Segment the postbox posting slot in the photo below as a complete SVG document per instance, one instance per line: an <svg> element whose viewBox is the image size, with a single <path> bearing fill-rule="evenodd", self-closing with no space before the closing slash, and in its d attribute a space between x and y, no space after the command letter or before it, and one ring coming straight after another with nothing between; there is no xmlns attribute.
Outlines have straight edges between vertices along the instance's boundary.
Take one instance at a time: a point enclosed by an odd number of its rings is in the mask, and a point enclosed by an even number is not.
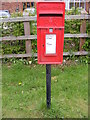
<svg viewBox="0 0 90 120"><path fill-rule="evenodd" d="M62 17L63 15L64 14L59 14L51 13L53 14L50 13L48 14L39 14L40 17Z"/></svg>
<svg viewBox="0 0 90 120"><path fill-rule="evenodd" d="M54 11L50 12L52 11L44 12L45 11L40 11L39 14L40 17L62 17L63 15L63 11L58 11L60 12Z"/></svg>

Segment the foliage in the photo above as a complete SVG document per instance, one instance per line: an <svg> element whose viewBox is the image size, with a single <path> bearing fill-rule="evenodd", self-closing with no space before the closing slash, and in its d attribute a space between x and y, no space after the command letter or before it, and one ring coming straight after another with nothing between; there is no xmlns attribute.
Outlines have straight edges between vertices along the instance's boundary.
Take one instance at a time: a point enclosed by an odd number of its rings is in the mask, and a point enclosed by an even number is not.
<svg viewBox="0 0 90 120"><path fill-rule="evenodd" d="M24 35L24 26L23 22L18 22L20 23L16 22L18 23L7 23L1 24L0 28L2 33L1 35L0 33L0 37L3 36L20 36ZM14 53L16 54L21 53L25 53L25 40L21 41L19 40L17 41L10 42L5 41L1 43L3 43L2 46L3 50L2 54L9 54ZM66 21L65 19L65 33L69 33L74 34L78 33L78 34L80 33L80 29L81 21L79 20L68 20ZM67 51L71 52L74 51L78 51L79 49L79 38L65 38L64 45L64 49L65 53ZM36 35L37 33L37 24L36 22L32 22L32 24L30 21L30 25L31 35ZM66 14L70 15L73 14L80 14L80 12L79 8L76 8L76 10L73 6L72 10L68 11L66 11ZM32 44L32 52L35 53L37 52L37 43L36 39L35 42L33 39ZM89 39L87 38L85 43L83 47L85 51L86 50L90 50L88 49L90 48L88 44L89 44ZM23 14L19 12L19 13L17 12L15 13L14 13L10 16L13 17L21 17L22 15ZM88 20L87 22L87 29L86 29L87 31L86 32L88 33L90 29L90 28L88 24ZM34 15L33 13L34 16L36 14L36 10ZM29 14L30 16L32 15L30 14Z"/></svg>
<svg viewBox="0 0 90 120"><path fill-rule="evenodd" d="M90 39L88 38L86 38L85 44L83 46L84 50L89 51L90 49L90 44L89 46L90 42ZM88 21L87 20L86 29L87 27L86 31L89 36L90 33L90 22Z"/></svg>
<svg viewBox="0 0 90 120"><path fill-rule="evenodd" d="M23 15L23 13L21 12L15 12L11 14L11 17L22 17Z"/></svg>
<svg viewBox="0 0 90 120"><path fill-rule="evenodd" d="M89 62L89 57L87 56L83 57L85 56L83 56L79 58L79 61L82 63L88 64Z"/></svg>
<svg viewBox="0 0 90 120"><path fill-rule="evenodd" d="M73 7L72 6L71 10L65 12L65 14L70 15L81 14L81 12L82 8L81 11L79 7L76 7L78 8Z"/></svg>
<svg viewBox="0 0 90 120"><path fill-rule="evenodd" d="M1 54L9 54L13 53L11 54L17 53L15 54L21 53L25 53L25 41L23 40L24 41L17 40L19 41L12 41L14 42L8 41L10 42L4 41L3 40L2 45L3 53ZM2 31L2 36L11 36L9 35L14 36L20 36L24 35L24 26L23 22L18 22L20 23L6 23L2 24L2 28L3 26ZM22 13L16 13L18 12L11 14L11 17L17 17L15 16L21 17L22 15Z"/></svg>
<svg viewBox="0 0 90 120"><path fill-rule="evenodd" d="M34 13L30 13L29 11L29 16L35 16L36 14L36 8Z"/></svg>
<svg viewBox="0 0 90 120"><path fill-rule="evenodd" d="M84 50L89 51L90 50L90 46L89 45L90 39L88 38L87 38L84 45L82 46Z"/></svg>
<svg viewBox="0 0 90 120"><path fill-rule="evenodd" d="M79 64L84 63L82 64L87 64L88 66L89 62L89 57L87 56L75 56L72 52L71 50L70 52L70 56L65 57L64 56L62 65L66 64L70 62L70 65L73 63L77 64L75 63ZM19 62L22 62L23 65L37 65L37 58L32 55L32 57L27 59L28 58L20 58L22 59L18 58L6 58L2 60L2 63L5 64L10 63L11 64L15 64Z"/></svg>

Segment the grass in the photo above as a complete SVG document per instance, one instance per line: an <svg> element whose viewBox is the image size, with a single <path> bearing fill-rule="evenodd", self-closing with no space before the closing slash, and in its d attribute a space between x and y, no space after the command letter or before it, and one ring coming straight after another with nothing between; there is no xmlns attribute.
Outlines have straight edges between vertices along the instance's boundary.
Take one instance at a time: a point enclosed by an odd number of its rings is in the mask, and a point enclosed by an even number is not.
<svg viewBox="0 0 90 120"><path fill-rule="evenodd" d="M46 108L46 71L45 65L27 65L29 66L24 65L20 62L18 62L18 63L10 65L4 64L2 68L3 77L2 81L2 96L3 94L2 101L2 114L3 118L87 118L88 116L88 66L83 64L80 64L68 66L59 66L61 65L56 66L52 66L52 71L51 90L51 108L49 109Z"/></svg>

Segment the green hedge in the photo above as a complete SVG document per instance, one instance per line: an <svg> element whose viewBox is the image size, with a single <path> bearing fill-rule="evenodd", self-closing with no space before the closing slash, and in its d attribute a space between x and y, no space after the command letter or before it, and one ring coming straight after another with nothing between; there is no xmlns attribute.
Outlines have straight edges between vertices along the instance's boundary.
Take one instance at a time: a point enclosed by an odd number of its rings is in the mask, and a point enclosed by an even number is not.
<svg viewBox="0 0 90 120"><path fill-rule="evenodd" d="M13 35L16 36L20 36L24 35L24 26L23 22L19 22L17 23L5 23L1 25L0 29L2 33L0 36L1 37ZM6 41L2 42L2 54L13 54L11 53L15 54L14 53L16 54L21 53L25 53L25 40L20 41L20 40L16 41L12 41L14 42L8 41L8 42ZM65 33L72 33L70 34L80 33L80 29L81 21L79 20L68 20L66 21L65 19ZM64 41L64 51L78 51L79 49L79 42L80 38L64 38L68 40L69 41ZM35 35L36 33L37 35L37 29L36 22L32 22L31 27L32 31L31 29L31 34ZM73 7L71 11L66 11L66 14L80 14L79 8L78 7L75 11L75 7L74 9ZM36 39L35 42L33 39L32 44L32 51L36 53L37 51L37 43ZM88 45L89 39L87 38L85 43L83 47L85 50L89 50L90 47ZM13 13L11 16L13 17L22 16L22 13ZM88 20L87 22L87 27L86 32L88 33L90 29L89 25L88 24Z"/></svg>

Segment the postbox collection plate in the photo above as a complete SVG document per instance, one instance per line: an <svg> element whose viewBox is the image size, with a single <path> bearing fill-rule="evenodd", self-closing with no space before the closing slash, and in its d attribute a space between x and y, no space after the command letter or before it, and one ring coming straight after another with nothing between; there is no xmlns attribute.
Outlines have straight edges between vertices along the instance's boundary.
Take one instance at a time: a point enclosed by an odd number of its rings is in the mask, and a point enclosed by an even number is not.
<svg viewBox="0 0 90 120"><path fill-rule="evenodd" d="M64 27L65 11L65 3L63 2L37 2L37 42L38 58L38 63L41 64L61 64L63 60L63 51L64 35Z"/></svg>
<svg viewBox="0 0 90 120"><path fill-rule="evenodd" d="M56 54L56 35L54 34L46 34L46 42L45 40L46 46L46 52L45 50L46 54Z"/></svg>

